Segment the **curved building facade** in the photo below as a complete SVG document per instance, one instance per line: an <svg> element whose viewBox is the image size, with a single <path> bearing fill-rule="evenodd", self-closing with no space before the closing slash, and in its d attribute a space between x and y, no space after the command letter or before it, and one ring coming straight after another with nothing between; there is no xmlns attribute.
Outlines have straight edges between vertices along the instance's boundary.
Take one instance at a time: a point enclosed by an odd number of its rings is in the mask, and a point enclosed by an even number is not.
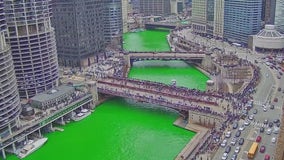
<svg viewBox="0 0 284 160"><path fill-rule="evenodd" d="M19 92L21 98L30 98L41 92L57 86L58 80L58 63L56 51L56 46L54 28L51 27L51 22L50 20L52 15L51 8L51 0L32 0L28 1L24 0L5 0L5 13L8 29L8 40L11 46L12 53Z"/></svg>
<svg viewBox="0 0 284 160"><path fill-rule="evenodd" d="M252 49L258 51L262 52L263 51L268 51L283 52L284 50L284 35L275 30L275 26L273 25L265 25L265 28L263 29L257 34L253 36L253 42Z"/></svg>
<svg viewBox="0 0 284 160"><path fill-rule="evenodd" d="M0 1L0 139L12 133L12 128L16 126L17 123L16 123L19 117L20 111L20 102L14 69L11 53L9 45L7 45L5 38L5 33L7 28L5 20L4 12L4 8L3 1Z"/></svg>

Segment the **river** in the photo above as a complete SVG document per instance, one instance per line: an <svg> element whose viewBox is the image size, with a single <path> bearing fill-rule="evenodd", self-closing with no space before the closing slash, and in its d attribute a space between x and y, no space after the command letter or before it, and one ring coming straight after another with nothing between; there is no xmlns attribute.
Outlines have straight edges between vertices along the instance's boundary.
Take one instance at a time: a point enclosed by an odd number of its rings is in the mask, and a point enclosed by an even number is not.
<svg viewBox="0 0 284 160"><path fill-rule="evenodd" d="M79 122L73 122L63 126L65 132L55 132L47 134L48 142L40 149L26 158L26 160L172 160L190 140L196 133L174 126L173 123L179 116L175 113L154 105L137 103L127 99L118 98L114 98L105 102L96 108L92 115ZM173 78L177 81L177 85L204 90L207 77L201 73L195 68L181 61L145 61L141 62L135 62L129 74L129 77L157 81L169 84ZM124 37L124 47L128 47L127 50L146 51L154 50L161 51L169 51L169 47L166 40L166 35L170 32L160 31L146 31L134 33L127 33ZM9 155L8 160L18 159L16 157Z"/></svg>

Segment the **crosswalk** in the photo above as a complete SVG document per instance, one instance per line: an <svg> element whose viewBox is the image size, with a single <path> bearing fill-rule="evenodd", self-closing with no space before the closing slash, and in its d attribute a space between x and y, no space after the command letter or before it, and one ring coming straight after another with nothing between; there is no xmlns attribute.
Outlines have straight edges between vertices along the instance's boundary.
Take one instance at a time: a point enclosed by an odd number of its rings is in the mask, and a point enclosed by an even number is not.
<svg viewBox="0 0 284 160"><path fill-rule="evenodd" d="M268 124L264 124L263 122L251 122L251 123L254 127L258 127L261 128L259 127L268 128Z"/></svg>

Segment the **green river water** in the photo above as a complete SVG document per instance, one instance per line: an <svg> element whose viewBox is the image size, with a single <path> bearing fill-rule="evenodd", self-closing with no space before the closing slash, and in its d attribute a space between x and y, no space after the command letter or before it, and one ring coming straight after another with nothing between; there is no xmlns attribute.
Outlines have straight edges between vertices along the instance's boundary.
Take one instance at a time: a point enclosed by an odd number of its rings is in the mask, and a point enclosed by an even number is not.
<svg viewBox="0 0 284 160"><path fill-rule="evenodd" d="M47 134L48 142L41 148L26 158L24 160L172 160L183 148L196 133L174 126L173 123L178 117L176 113L165 110L154 105L150 105L132 102L132 101L120 98L114 98L105 102L96 108L92 115L79 122L73 122L63 126L65 132L55 132ZM143 62L135 62L130 72L129 77L156 81L169 84L173 78L177 81L177 85L205 90L205 83L208 78L193 67L181 61L145 61ZM168 51L169 47L165 36L169 33L165 31L144 31L135 33L128 33L124 35L125 47L129 50L149 51L151 50ZM16 156L9 155L7 160L16 160ZM150 44L155 42L155 46Z"/></svg>

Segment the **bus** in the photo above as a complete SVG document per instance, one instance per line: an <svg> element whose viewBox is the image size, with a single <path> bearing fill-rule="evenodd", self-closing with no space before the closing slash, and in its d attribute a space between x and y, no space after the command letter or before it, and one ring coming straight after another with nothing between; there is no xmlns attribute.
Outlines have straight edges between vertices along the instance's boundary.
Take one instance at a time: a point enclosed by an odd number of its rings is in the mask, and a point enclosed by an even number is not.
<svg viewBox="0 0 284 160"><path fill-rule="evenodd" d="M253 143L250 148L248 153L248 157L249 159L253 159L257 151L258 147L258 143L257 142L253 142Z"/></svg>

